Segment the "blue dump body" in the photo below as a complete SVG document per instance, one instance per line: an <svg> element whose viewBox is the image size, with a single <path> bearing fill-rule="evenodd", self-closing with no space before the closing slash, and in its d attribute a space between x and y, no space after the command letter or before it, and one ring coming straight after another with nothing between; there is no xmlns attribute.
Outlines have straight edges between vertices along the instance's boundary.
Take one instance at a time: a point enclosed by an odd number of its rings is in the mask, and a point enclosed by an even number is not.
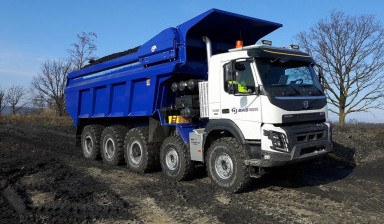
<svg viewBox="0 0 384 224"><path fill-rule="evenodd" d="M245 45L250 45L283 25L280 24L235 14L215 9L212 9L178 26L166 29L138 48L137 52L126 55L72 72L67 76L66 101L67 109L76 126L80 119L91 118L124 117L149 116L158 116L163 125L165 120L157 114L160 108L174 104L175 98L169 87L171 81L185 76L200 79L207 79L207 66L206 49L201 37L206 36L212 40L212 54L223 53L234 47L236 40L242 39Z"/></svg>

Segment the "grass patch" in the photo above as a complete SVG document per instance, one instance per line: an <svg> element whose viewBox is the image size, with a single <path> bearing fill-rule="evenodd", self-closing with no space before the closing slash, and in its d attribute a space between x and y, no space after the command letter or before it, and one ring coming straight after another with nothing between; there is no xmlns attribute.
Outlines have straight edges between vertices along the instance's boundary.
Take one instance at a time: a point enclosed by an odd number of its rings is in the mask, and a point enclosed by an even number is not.
<svg viewBox="0 0 384 224"><path fill-rule="evenodd" d="M73 121L70 116L65 116L45 115L8 115L4 116L0 116L0 124L25 124L30 125L49 126L64 126L73 125Z"/></svg>

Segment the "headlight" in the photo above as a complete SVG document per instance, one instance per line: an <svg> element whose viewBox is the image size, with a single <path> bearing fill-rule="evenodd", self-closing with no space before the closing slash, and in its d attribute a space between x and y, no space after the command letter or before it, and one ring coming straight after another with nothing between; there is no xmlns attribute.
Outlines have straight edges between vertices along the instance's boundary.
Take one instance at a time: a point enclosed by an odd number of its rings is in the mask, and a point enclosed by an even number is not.
<svg viewBox="0 0 384 224"><path fill-rule="evenodd" d="M271 140L272 144L272 149L285 152L289 152L288 144L287 143L287 139L285 135L285 134L278 132L273 131L269 131L268 138ZM265 135L267 134L265 133L264 133Z"/></svg>

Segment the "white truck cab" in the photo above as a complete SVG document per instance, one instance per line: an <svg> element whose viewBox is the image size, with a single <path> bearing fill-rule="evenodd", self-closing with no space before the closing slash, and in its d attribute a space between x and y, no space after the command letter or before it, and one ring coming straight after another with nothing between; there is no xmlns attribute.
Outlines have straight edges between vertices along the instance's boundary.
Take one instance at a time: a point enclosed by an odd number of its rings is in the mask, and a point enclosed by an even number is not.
<svg viewBox="0 0 384 224"><path fill-rule="evenodd" d="M204 149L209 151L205 154L211 177L220 187L239 187L235 180L230 184L226 178L231 179L233 175L241 169L239 163L244 163L244 168L249 176L260 177L261 168L284 165L318 157L324 155L332 149L330 125L326 123L327 117L327 102L319 78L322 74L316 74L314 67L315 63L311 56L296 49L277 48L266 45L256 45L232 49L228 52L211 56L208 49L209 62L207 103L203 98L200 103L207 106L208 113L205 113L209 121L204 131ZM236 143L225 142L217 143L218 136L232 138ZM236 147L237 143L240 148L237 153L244 153L240 156L232 155L231 147ZM208 41L207 48L211 47Z"/></svg>

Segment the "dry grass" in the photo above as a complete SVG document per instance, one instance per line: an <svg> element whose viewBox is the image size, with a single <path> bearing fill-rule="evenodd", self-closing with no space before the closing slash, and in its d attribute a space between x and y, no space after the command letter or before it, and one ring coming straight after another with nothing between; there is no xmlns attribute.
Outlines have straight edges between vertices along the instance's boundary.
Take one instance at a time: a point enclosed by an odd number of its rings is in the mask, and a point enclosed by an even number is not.
<svg viewBox="0 0 384 224"><path fill-rule="evenodd" d="M5 116L0 116L0 124L26 124L31 125L52 126L60 126L73 125L73 123L72 119L68 116L61 116L63 117L52 115L9 115Z"/></svg>
<svg viewBox="0 0 384 224"><path fill-rule="evenodd" d="M339 126L337 122L330 122L333 127L344 129L354 128L363 129L369 129L373 128L378 129L384 129L384 123L374 123L360 122L356 120L350 120L350 121L346 123L344 127Z"/></svg>

